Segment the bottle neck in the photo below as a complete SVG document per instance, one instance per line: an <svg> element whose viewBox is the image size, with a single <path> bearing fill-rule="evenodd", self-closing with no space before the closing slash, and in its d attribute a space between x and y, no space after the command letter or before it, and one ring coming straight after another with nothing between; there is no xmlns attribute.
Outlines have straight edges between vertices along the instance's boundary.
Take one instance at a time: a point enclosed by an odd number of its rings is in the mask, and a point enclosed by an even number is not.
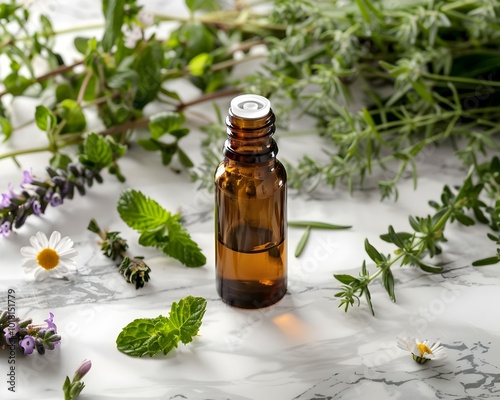
<svg viewBox="0 0 500 400"><path fill-rule="evenodd" d="M265 163L275 159L278 152L278 148L275 141L272 137L275 131L275 117L272 110L265 117L254 119L247 119L236 116L229 109L229 114L226 120L227 131L228 137L225 143L223 154L228 158L236 162L247 163Z"/></svg>

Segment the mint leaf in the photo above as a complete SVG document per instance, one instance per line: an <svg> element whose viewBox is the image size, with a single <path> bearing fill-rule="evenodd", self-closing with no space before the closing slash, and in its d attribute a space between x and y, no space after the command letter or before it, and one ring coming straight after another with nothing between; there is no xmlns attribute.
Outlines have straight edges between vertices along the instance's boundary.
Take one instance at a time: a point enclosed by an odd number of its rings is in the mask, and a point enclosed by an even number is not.
<svg viewBox="0 0 500 400"><path fill-rule="evenodd" d="M57 122L56 117L48 108L42 105L36 106L35 119L36 123L39 129L43 131L48 131L54 128Z"/></svg>
<svg viewBox="0 0 500 400"><path fill-rule="evenodd" d="M144 195L142 192L130 189L123 192L120 197L118 203L118 211L122 219L128 226L141 232L147 231L156 230L169 221L170 217L170 213L166 210L154 200Z"/></svg>
<svg viewBox="0 0 500 400"><path fill-rule="evenodd" d="M110 165L113 161L113 154L111 148L106 140L101 136L96 133L91 133L86 137L83 145L84 151L79 159L82 164L87 167L94 170L100 170Z"/></svg>
<svg viewBox="0 0 500 400"><path fill-rule="evenodd" d="M154 318L147 318L137 319L128 324L119 334L116 341L118 350L128 355L141 357L147 355L153 356L162 350L168 341L165 336L171 335L168 318L161 316Z"/></svg>
<svg viewBox="0 0 500 400"><path fill-rule="evenodd" d="M152 139L158 139L163 135L170 132L180 129L185 120L184 116L182 114L173 112L166 111L152 115L148 126L150 130Z"/></svg>
<svg viewBox="0 0 500 400"><path fill-rule="evenodd" d="M202 319L205 313L207 301L201 297L188 296L177 303L174 302L171 307L171 311L169 317L171 326L178 330L178 334L181 341L185 344L190 343L197 334L202 323Z"/></svg>
<svg viewBox="0 0 500 400"><path fill-rule="evenodd" d="M136 319L123 328L116 340L118 350L128 355L141 357L147 355L152 356L162 352L166 354L178 346L179 341L185 344L189 343L193 340L193 336L197 335L202 322L206 309L207 301L201 297L188 296L177 303L172 303L170 314L168 318L161 315L155 318L146 318Z"/></svg>
<svg viewBox="0 0 500 400"><path fill-rule="evenodd" d="M179 260L185 265L189 267L202 267L206 262L206 258L201 251L196 242L192 240L189 234L183 226L175 219L171 218L167 223L169 238L168 243L163 247L163 251L170 256Z"/></svg>

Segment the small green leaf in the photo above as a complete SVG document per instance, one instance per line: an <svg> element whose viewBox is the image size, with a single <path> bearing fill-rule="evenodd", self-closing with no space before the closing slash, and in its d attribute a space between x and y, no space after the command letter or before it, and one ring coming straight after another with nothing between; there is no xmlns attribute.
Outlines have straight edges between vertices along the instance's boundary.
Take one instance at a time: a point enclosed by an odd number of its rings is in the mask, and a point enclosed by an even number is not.
<svg viewBox="0 0 500 400"><path fill-rule="evenodd" d="M413 216L409 216L409 222L412 228L417 232L421 232L420 224Z"/></svg>
<svg viewBox="0 0 500 400"><path fill-rule="evenodd" d="M412 238L413 236L414 235L406 232L397 232L396 235L404 241L406 241ZM379 237L383 240L389 243L394 243L390 235L388 234L383 234Z"/></svg>
<svg viewBox="0 0 500 400"><path fill-rule="evenodd" d="M436 266L424 263L424 262L418 259L414 259L413 261L415 261L420 268L424 271L430 273L439 273L443 271L443 267L439 266Z"/></svg>
<svg viewBox="0 0 500 400"><path fill-rule="evenodd" d="M472 264L474 267L483 266L492 265L500 262L500 256L492 256L494 257L490 257L474 261Z"/></svg>
<svg viewBox="0 0 500 400"><path fill-rule="evenodd" d="M372 260L378 264L382 262L384 259L377 249L369 243L368 239L365 239L365 250L368 255Z"/></svg>
<svg viewBox="0 0 500 400"><path fill-rule="evenodd" d="M88 51L89 47L89 38L83 37L76 37L74 40L74 45L77 51L81 53L82 55L86 55Z"/></svg>
<svg viewBox="0 0 500 400"><path fill-rule="evenodd" d="M327 223L312 221L289 221L287 226L294 227L305 227L303 228L309 227L317 229L326 229L337 230L348 229L352 227L353 226L337 225Z"/></svg>
<svg viewBox="0 0 500 400"><path fill-rule="evenodd" d="M42 105L36 106L35 119L36 123L39 129L43 131L49 131L53 129L56 125L57 121L56 116L46 107Z"/></svg>
<svg viewBox="0 0 500 400"><path fill-rule="evenodd" d="M458 221L462 224L466 226L471 226L475 224L475 221L471 218L462 213L458 212L454 214L454 215L457 220Z"/></svg>
<svg viewBox="0 0 500 400"><path fill-rule="evenodd" d="M61 153L56 153L50 160L50 166L55 169L59 169L66 170L68 165L72 162L71 158L65 154Z"/></svg>
<svg viewBox="0 0 500 400"><path fill-rule="evenodd" d="M310 231L311 227L309 226L307 226L302 236L297 245L297 247L295 253L295 257L299 257L302 253L308 240L310 235Z"/></svg>
<svg viewBox="0 0 500 400"><path fill-rule="evenodd" d="M182 165L186 167L186 168L190 168L194 167L194 164L187 154L179 147L177 147L177 153L180 161Z"/></svg>
<svg viewBox="0 0 500 400"><path fill-rule="evenodd" d="M185 120L183 114L172 112L162 112L153 115L150 119L149 125L148 126L151 132L151 136L153 139L157 139L167 133L180 129Z"/></svg>
<svg viewBox="0 0 500 400"><path fill-rule="evenodd" d="M124 20L124 11L126 0L103 0L102 4L103 8L103 12L105 19L105 29L102 41L102 46L105 52L110 52L113 46L122 36L122 27Z"/></svg>
<svg viewBox="0 0 500 400"><path fill-rule="evenodd" d="M217 0L185 0L186 4L190 11L193 12L200 10L209 11L215 11L219 9L221 9Z"/></svg>
<svg viewBox="0 0 500 400"><path fill-rule="evenodd" d="M2 82L5 87L6 91L14 96L19 96L23 94L28 87L32 85L35 82L21 75L20 76L17 72L13 72L7 76Z"/></svg>
<svg viewBox="0 0 500 400"><path fill-rule="evenodd" d="M3 141L5 142L6 141L11 137L12 131L12 126L9 120L3 117L0 117L0 133L1 133L5 136Z"/></svg>
<svg viewBox="0 0 500 400"><path fill-rule="evenodd" d="M206 69L210 67L212 63L212 56L207 53L201 53L196 56L192 58L188 64L188 68L190 73L195 76L201 76L205 73Z"/></svg>
<svg viewBox="0 0 500 400"><path fill-rule="evenodd" d="M382 280L385 288L390 297L393 302L396 302L394 287L394 278L392 272L390 268L387 268L383 271L382 276Z"/></svg>
<svg viewBox="0 0 500 400"><path fill-rule="evenodd" d="M372 316L375 316L375 314L371 298L371 295L369 290L367 286L363 289L367 303L372 314Z"/></svg>
<svg viewBox="0 0 500 400"><path fill-rule="evenodd" d="M170 213L166 210L154 200L146 196L142 192L131 189L128 189L121 194L118 203L118 211L122 219L128 226L141 232L155 230L164 225L170 220Z"/></svg>
<svg viewBox="0 0 500 400"><path fill-rule="evenodd" d="M163 247L163 251L168 255L180 261L188 267L202 267L206 262L206 258L203 254L197 243L192 240L189 234L183 226L174 218L170 218L167 223L169 240L167 244Z"/></svg>
<svg viewBox="0 0 500 400"><path fill-rule="evenodd" d="M86 126L86 119L84 115L81 106L74 100L70 99L66 99L59 103L56 107L57 114L62 120L67 121L63 128L62 133L75 132L80 132L84 130Z"/></svg>
<svg viewBox="0 0 500 400"><path fill-rule="evenodd" d="M335 279L346 285L349 285L354 282L358 282L360 281L356 278L350 275L346 274L334 274Z"/></svg>
<svg viewBox="0 0 500 400"><path fill-rule="evenodd" d="M389 236L392 242L393 243L398 247L402 249L406 248L402 238L395 232L393 227L391 226L389 226Z"/></svg>
<svg viewBox="0 0 500 400"><path fill-rule="evenodd" d="M97 171L109 166L113 161L113 155L110 147L105 139L98 134L93 132L86 137L83 144L84 151L79 158L80 162L87 167Z"/></svg>

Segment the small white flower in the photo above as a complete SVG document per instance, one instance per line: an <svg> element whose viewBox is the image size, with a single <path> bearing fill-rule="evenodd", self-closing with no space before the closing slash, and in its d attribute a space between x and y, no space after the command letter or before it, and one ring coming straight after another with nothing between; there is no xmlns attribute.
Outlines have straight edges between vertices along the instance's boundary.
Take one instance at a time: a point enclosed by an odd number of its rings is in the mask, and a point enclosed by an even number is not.
<svg viewBox="0 0 500 400"><path fill-rule="evenodd" d="M143 28L146 28L152 25L153 25L154 21L154 14L153 14L142 9L137 15L137 19Z"/></svg>
<svg viewBox="0 0 500 400"><path fill-rule="evenodd" d="M124 42L125 47L132 49L136 47L138 41L140 41L143 37L143 33L139 26L135 25L134 24L133 29L125 33L125 44Z"/></svg>
<svg viewBox="0 0 500 400"><path fill-rule="evenodd" d="M73 248L73 241L67 236L61 239L61 234L55 230L48 239L44 233L40 232L30 238L31 246L22 247L19 252L25 257L21 261L27 273L34 271L35 279L41 281L48 277L55 278L63 278L70 268L75 266L73 259L78 253Z"/></svg>
<svg viewBox="0 0 500 400"><path fill-rule="evenodd" d="M445 349L441 346L439 341L432 342L427 340L421 342L419 339L407 336L397 336L397 343L398 347L404 350L411 352L414 360L419 363L423 364L429 360L437 360L444 359L446 356Z"/></svg>

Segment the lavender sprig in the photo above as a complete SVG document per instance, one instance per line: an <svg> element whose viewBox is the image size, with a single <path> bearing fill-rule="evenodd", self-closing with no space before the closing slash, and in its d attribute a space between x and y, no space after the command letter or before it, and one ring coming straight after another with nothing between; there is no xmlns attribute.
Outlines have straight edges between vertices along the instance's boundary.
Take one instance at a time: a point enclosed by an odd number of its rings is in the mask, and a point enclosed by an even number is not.
<svg viewBox="0 0 500 400"><path fill-rule="evenodd" d="M27 355L32 354L35 349L39 354L43 355L47 349L52 351L61 341L61 337L57 332L57 327L53 321L54 314L50 312L48 317L43 324L33 324L31 318L22 320L5 310L0 310L0 348L4 349L8 348L20 350L21 353Z"/></svg>
<svg viewBox="0 0 500 400"><path fill-rule="evenodd" d="M0 194L0 235L7 237L13 229L18 229L25 223L27 218L31 215L39 216L45 213L48 206L57 207L65 201L73 198L76 190L80 195L85 195L87 188L92 187L93 182L102 183L103 179L100 172L107 167L121 179L122 178L115 160L125 154L125 148L117 144L110 138L105 139L93 132L83 141L82 153L79 157L80 162L69 163L62 167L47 167L48 179L41 179L34 176L31 171L24 171L22 181L20 185L20 191L15 191L10 184L8 192Z"/></svg>

